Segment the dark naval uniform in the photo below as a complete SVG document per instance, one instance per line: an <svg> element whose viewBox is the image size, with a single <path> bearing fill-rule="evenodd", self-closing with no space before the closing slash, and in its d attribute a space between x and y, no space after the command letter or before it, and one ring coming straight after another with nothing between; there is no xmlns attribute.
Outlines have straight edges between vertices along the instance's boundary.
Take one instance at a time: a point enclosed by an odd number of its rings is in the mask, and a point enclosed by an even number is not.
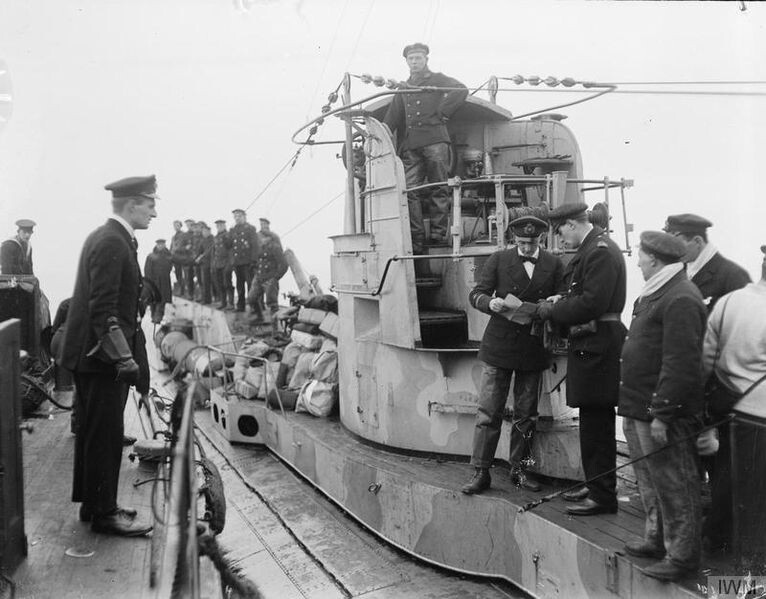
<svg viewBox="0 0 766 599"><path fill-rule="evenodd" d="M404 164L407 188L430 182L444 181L448 180L452 154L446 123L452 115L464 102L468 94L467 88L459 81L440 73L431 72L426 68L423 72L411 75L403 89L420 87L457 88L446 91L417 92L395 95L384 118L384 123L394 132L398 133L398 152ZM425 241L425 231L423 221L423 211L420 201L421 195L430 199L431 238L442 242L447 234L451 201L451 194L445 185L422 194L415 192L408 194L408 202L411 224L413 252L421 255ZM404 48L405 59L410 52L422 52L428 55L428 47L423 44L413 44Z"/></svg>
<svg viewBox="0 0 766 599"><path fill-rule="evenodd" d="M262 316L263 307L268 308L271 314L275 313L278 309L279 280L286 272L286 266L283 249L278 235L270 231L266 232L260 231L259 236L260 250L256 265L256 270L250 292L251 300L251 307L255 316Z"/></svg>
<svg viewBox="0 0 766 599"><path fill-rule="evenodd" d="M28 241L24 241L18 235L3 242L0 246L0 273L8 275L34 275L33 271L32 248ZM36 222L27 219L21 219L15 223L20 230L28 230L30 234Z"/></svg>
<svg viewBox="0 0 766 599"><path fill-rule="evenodd" d="M716 252L712 258L692 277L691 282L697 286L706 302L709 313L720 298L731 292L742 288L752 281L749 274L739 265Z"/></svg>
<svg viewBox="0 0 766 599"><path fill-rule="evenodd" d="M700 291L710 313L718 299L727 294L743 287L752 281L749 274L739 265L716 252L710 259L691 279ZM687 238L697 236L706 237L706 230L714 224L700 215L685 213L667 217L664 230L672 235L681 235Z"/></svg>
<svg viewBox="0 0 766 599"><path fill-rule="evenodd" d="M159 301L151 304L151 314L153 322L158 323L162 320L164 313L166 303L172 303L172 289L170 275L173 266L171 253L166 247L157 245L153 250L146 258L144 269L144 277L156 285L159 295Z"/></svg>
<svg viewBox="0 0 766 599"><path fill-rule="evenodd" d="M232 263L236 277L237 297L237 311L245 311L246 299L253 271L259 252L258 230L251 224L246 222L241 224L236 224L230 229Z"/></svg>
<svg viewBox="0 0 766 599"><path fill-rule="evenodd" d="M473 307L491 316L484 333L478 357L485 364L478 407L471 462L474 466L488 468L492 463L500 436L503 409L507 400L511 377L515 374L513 397L513 425L511 433L510 461L512 468L520 468L524 459L529 455L536 424L538 397L541 373L550 363L550 354L543 346L541 335L533 334L531 324L517 324L490 310L489 303L493 296L504 299L510 292L522 301L535 303L559 292L563 278L563 266L560 260L548 252L540 249L531 280L516 247L497 252L489 257L483 268L479 282L470 293L469 300Z"/></svg>
<svg viewBox="0 0 766 599"><path fill-rule="evenodd" d="M583 469L587 479L614 468L616 463L615 420L614 411L618 398L621 352L626 329L619 319L626 301L626 266L621 250L600 227L594 226L581 243L565 270L564 275L568 288L567 296L555 303L552 309L553 322L569 327L594 321L595 331L578 333L570 327L566 386L567 405L579 408L580 443ZM616 474L609 474L588 484L589 498L602 505L617 509ZM552 222L556 211L551 214Z"/></svg>
<svg viewBox="0 0 766 599"><path fill-rule="evenodd" d="M192 259L191 250L191 233L186 231L178 230L171 238L170 250L173 262L175 275L178 286L178 293L181 295L185 294L186 288L184 273L184 269L188 266Z"/></svg>
<svg viewBox="0 0 766 599"><path fill-rule="evenodd" d="M215 234L213 245L212 269L213 283L213 291L220 303L220 308L223 309L227 307L227 298L230 298L233 306L233 290L231 278L233 266L231 256L231 250L232 244L229 232L224 230ZM220 220L215 223L226 223L222 220Z"/></svg>
<svg viewBox="0 0 766 599"><path fill-rule="evenodd" d="M116 510L119 473L123 447L123 411L130 384L117 378L117 366L102 356L100 351L94 352L113 324L117 324L140 368L149 368L140 362L146 351L138 351L137 345L145 342L139 323L139 298L142 286L142 278L138 261L135 239L118 220L111 218L89 235L84 244L80 258L59 361L64 368L74 372L78 396L78 419L81 423L75 438L74 476L72 500L89 505L94 514L106 514ZM134 188L154 193L154 178L126 179L107 186L116 197L122 188L127 195Z"/></svg>

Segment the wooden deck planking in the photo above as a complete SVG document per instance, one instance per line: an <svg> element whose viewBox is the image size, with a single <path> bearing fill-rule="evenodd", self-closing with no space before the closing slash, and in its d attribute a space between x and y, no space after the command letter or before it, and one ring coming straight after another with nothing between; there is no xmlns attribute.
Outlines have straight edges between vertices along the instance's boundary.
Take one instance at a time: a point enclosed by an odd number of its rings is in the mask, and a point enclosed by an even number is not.
<svg viewBox="0 0 766 599"><path fill-rule="evenodd" d="M78 505L71 502L71 479L74 439L71 433L69 412L52 408L47 418L30 420L35 428L33 434L25 434L23 439L25 495L25 522L28 541L28 556L13 575L17 597L41 599L49 597L64 598L112 597L141 598L153 596L148 586L149 538L127 539L92 533L88 525L78 521ZM129 447L125 449L121 473L119 497L121 504L132 506L148 517L151 485L134 488L133 481L154 476L154 469L128 460ZM129 400L126 416L126 431L138 436L136 419ZM72 547L94 551L93 557L79 558L66 556L65 551ZM49 409L45 403L41 410Z"/></svg>

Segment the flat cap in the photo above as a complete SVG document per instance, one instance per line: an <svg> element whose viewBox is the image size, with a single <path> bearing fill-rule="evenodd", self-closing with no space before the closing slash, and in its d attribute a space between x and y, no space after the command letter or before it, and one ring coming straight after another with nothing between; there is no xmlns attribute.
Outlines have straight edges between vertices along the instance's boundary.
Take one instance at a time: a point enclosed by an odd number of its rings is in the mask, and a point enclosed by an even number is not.
<svg viewBox="0 0 766 599"><path fill-rule="evenodd" d="M420 42L416 42L408 45L404 47L402 54L405 59L411 52L421 52L428 56L430 51L429 46L425 44Z"/></svg>
<svg viewBox="0 0 766 599"><path fill-rule="evenodd" d="M195 220L193 219L188 218L184 220L185 225L186 224L193 224L197 221L193 221Z"/></svg>
<svg viewBox="0 0 766 599"><path fill-rule="evenodd" d="M166 239L156 239L155 243L166 243Z"/></svg>
<svg viewBox="0 0 766 599"><path fill-rule="evenodd" d="M226 220L224 219L218 219L213 222L216 224L221 224L221 223L225 224L226 222Z"/></svg>
<svg viewBox="0 0 766 599"><path fill-rule="evenodd" d="M148 176L144 176L128 177L108 184L104 187L107 191L111 191L114 198L141 196L150 199L158 199L156 192L157 186L155 174Z"/></svg>
<svg viewBox="0 0 766 599"><path fill-rule="evenodd" d="M517 240L531 240L536 238L543 233L548 230L549 226L545 221L534 216L528 215L517 218L510 222L509 226Z"/></svg>
<svg viewBox="0 0 766 599"><path fill-rule="evenodd" d="M270 221L268 218L262 217L258 219L260 220L259 221L264 223L268 225L270 225Z"/></svg>
<svg viewBox="0 0 766 599"><path fill-rule="evenodd" d="M707 228L713 226L713 223L707 219L698 215L686 213L682 214L668 216L663 230L669 233L700 234L705 232Z"/></svg>
<svg viewBox="0 0 766 599"><path fill-rule="evenodd" d="M576 218L586 213L588 209L587 203L582 202L569 202L559 205L548 213L548 217L551 223L560 223L565 221L568 219Z"/></svg>
<svg viewBox="0 0 766 599"><path fill-rule="evenodd" d="M198 221L196 224L201 227L209 230L210 228L206 222L204 221Z"/></svg>
<svg viewBox="0 0 766 599"><path fill-rule="evenodd" d="M652 254L658 257L664 262L670 263L677 262L686 254L687 250L683 242L675 236L669 233L660 231L643 231L640 236L640 245L642 250L646 253Z"/></svg>
<svg viewBox="0 0 766 599"><path fill-rule="evenodd" d="M232 209L232 214L238 214L236 213L246 214L245 210L238 208L233 210Z"/></svg>
<svg viewBox="0 0 766 599"><path fill-rule="evenodd" d="M31 229L36 225L35 221L34 221L30 219L20 219L15 222L15 223L18 228L23 229Z"/></svg>

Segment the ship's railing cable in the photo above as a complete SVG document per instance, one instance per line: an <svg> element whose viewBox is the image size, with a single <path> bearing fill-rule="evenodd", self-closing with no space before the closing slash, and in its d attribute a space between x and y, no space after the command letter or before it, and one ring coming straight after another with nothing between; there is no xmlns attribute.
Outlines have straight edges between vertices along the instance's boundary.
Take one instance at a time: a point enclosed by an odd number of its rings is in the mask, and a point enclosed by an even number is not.
<svg viewBox="0 0 766 599"><path fill-rule="evenodd" d="M311 122L317 122L313 127L310 128L308 136L301 146L276 173L267 183L249 204L245 207L245 211L249 210L265 193L278 178L287 168L292 169L295 165L303 150L308 145L314 145L314 137L318 131L318 127L324 122L324 117L319 117ZM338 99L338 93L342 84L342 79L333 91L329 94L327 103L323 105L321 110L323 115L330 112L332 106Z"/></svg>
<svg viewBox="0 0 766 599"><path fill-rule="evenodd" d="M342 191L307 216L307 217L300 221L291 228L282 234L282 238L284 238L292 232L313 218L317 214L337 200L344 195L345 191Z"/></svg>
<svg viewBox="0 0 766 599"><path fill-rule="evenodd" d="M700 434L731 422L734 418L734 414L729 414L724 418L712 424L706 426L689 435L687 435L639 457L628 461L616 467L601 473L591 478L552 493L532 502L529 502L519 508L517 513L523 513L531 510L558 497L563 494L577 489L594 481L662 452L692 439L696 439Z"/></svg>

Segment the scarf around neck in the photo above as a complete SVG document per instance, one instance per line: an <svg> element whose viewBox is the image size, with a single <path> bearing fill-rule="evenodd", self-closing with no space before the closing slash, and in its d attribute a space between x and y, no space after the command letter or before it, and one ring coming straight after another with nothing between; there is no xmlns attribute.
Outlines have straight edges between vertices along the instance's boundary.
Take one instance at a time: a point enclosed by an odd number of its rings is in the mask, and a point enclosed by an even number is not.
<svg viewBox="0 0 766 599"><path fill-rule="evenodd" d="M677 274L682 271L684 267L682 262L670 264L665 266L646 281L639 295L639 299L642 299L654 293L660 289L672 279Z"/></svg>

